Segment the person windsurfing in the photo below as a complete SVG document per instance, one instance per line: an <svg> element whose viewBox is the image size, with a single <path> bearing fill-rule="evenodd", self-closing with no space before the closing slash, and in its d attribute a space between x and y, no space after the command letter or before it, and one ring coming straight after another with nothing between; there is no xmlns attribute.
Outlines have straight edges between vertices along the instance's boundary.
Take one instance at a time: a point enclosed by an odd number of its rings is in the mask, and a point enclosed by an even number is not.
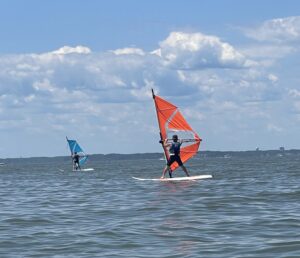
<svg viewBox="0 0 300 258"><path fill-rule="evenodd" d="M172 172L170 166L175 162L179 163L178 164L182 169L185 173L188 178L189 176L189 174L180 157L180 149L182 143L183 143L182 139L181 141L178 140L178 136L177 135L173 135L172 138L172 143L167 143L168 139L164 139L166 140L163 142L164 147L169 148L169 152L170 156L166 166L163 171L161 178L162 179L164 178L167 171L169 172L169 175L171 179L172 177Z"/></svg>
<svg viewBox="0 0 300 258"><path fill-rule="evenodd" d="M74 152L73 156L72 154L73 164L73 170L81 170L80 164L79 161L80 157L77 152Z"/></svg>

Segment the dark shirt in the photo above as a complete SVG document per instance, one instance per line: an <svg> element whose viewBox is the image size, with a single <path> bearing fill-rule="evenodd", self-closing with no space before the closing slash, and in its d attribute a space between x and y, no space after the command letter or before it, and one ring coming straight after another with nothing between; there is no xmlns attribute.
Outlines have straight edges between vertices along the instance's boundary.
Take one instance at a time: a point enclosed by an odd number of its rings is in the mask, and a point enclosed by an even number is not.
<svg viewBox="0 0 300 258"><path fill-rule="evenodd" d="M169 149L170 155L174 155L178 156L180 155L180 151L181 143L179 142L172 142L172 144Z"/></svg>
<svg viewBox="0 0 300 258"><path fill-rule="evenodd" d="M77 154L76 153L73 157L73 159L75 163L79 163L79 158L81 157Z"/></svg>

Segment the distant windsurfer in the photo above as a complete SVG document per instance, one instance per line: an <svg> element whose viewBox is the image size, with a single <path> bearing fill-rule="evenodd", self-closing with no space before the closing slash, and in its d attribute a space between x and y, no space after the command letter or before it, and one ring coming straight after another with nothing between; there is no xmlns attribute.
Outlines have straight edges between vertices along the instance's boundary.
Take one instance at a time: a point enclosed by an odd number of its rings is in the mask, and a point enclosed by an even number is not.
<svg viewBox="0 0 300 258"><path fill-rule="evenodd" d="M163 171L161 178L162 179L164 178L167 171L169 172L169 176L172 177L172 172L170 166L175 162L177 162L180 167L182 168L186 175L187 176L189 177L189 174L187 170L183 164L180 157L180 148L182 143L183 142L178 140L178 136L177 135L173 135L172 138L173 143L167 143L168 139L164 139L166 140L163 142L164 147L169 148L169 152L170 154L169 159L166 166Z"/></svg>
<svg viewBox="0 0 300 258"><path fill-rule="evenodd" d="M77 152L74 152L73 156L72 154L73 164L73 170L81 170L80 164L79 161L80 157Z"/></svg>

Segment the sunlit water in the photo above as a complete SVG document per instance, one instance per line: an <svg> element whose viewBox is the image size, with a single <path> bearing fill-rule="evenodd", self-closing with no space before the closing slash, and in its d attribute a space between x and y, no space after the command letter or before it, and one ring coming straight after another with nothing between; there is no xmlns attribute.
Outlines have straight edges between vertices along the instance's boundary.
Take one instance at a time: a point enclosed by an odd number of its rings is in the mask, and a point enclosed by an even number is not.
<svg viewBox="0 0 300 258"><path fill-rule="evenodd" d="M42 164L18 163L10 163L0 167L0 257L161 257L300 257L300 170L300 156L289 157L209 158L195 159L187 165L192 175L211 174L215 178L201 181L169 183L165 182L135 181L131 176L146 177L160 177L164 162L159 160L90 161L89 166L95 168L95 172L71 172L67 163L56 163L54 158ZM177 176L185 174L179 170Z"/></svg>

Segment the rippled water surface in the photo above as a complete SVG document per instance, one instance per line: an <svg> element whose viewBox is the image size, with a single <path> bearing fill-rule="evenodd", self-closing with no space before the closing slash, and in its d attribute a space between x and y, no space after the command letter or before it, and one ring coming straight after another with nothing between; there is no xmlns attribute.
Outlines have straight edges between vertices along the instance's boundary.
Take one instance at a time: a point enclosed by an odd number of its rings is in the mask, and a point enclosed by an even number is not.
<svg viewBox="0 0 300 258"><path fill-rule="evenodd" d="M0 168L0 257L182 257L300 257L300 156L285 157L209 158L194 159L187 166L192 174L212 174L214 179L192 182L169 182L135 181L131 176L146 177L159 177L164 163L159 160L90 161L89 165L96 169L92 172L70 172L66 163L57 163L54 158L44 163L10 162ZM184 174L179 170L175 175L179 176Z"/></svg>

